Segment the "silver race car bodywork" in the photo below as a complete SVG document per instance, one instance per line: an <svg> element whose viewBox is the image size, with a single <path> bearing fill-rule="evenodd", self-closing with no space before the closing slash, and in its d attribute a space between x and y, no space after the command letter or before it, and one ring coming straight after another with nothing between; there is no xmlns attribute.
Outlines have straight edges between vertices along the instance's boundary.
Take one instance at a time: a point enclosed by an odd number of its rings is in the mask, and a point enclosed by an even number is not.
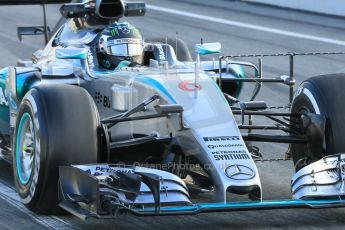
<svg viewBox="0 0 345 230"><path fill-rule="evenodd" d="M219 53L220 43L196 44L196 61L182 61L178 59L174 47L167 43L145 41L144 52L148 58L142 64L131 67L126 66L112 70L102 68L98 62L95 46L98 42L99 34L110 22L118 20L125 15L142 16L145 12L145 3L130 3L126 5L121 1L114 1L116 9L120 9L118 14L109 18L102 14L102 0L63 5L61 12L67 20L54 34L44 50L34 53L32 62L22 62L20 67L10 67L0 70L1 102L0 115L3 159L12 159L12 146L16 155L23 146L12 145L21 141L21 109L25 101L34 102L35 90L45 86L70 85L83 89L92 100L91 107L97 121L97 141L98 160L86 164L67 161L58 165L58 194L60 207L82 218L94 217L109 218L120 212L128 212L138 215L160 215L193 214L204 212L278 208L317 207L331 207L344 206L344 153L326 154L301 166L300 162L309 160L302 157L294 161L297 171L291 180L292 200L263 201L260 177L255 161L262 160L260 152L251 146L252 141L278 142L298 145L312 144L312 154L324 153L323 142L325 131L325 115L314 109L307 111L272 112L265 102L255 100L263 82L284 84L290 88L289 105L281 108L290 110L293 99L305 94L311 102L316 101L311 92L300 88L294 95L293 57L312 54L294 54L221 56L218 61L199 61L202 55ZM262 59L266 56L288 56L290 61L290 75L268 80L262 77ZM241 103L237 98L243 82L255 82L255 88L250 101ZM256 126L251 122L254 115L266 116L278 124L272 126ZM289 135L267 135L251 133L254 129L282 131ZM233 58L259 57L259 66ZM199 193L208 193L214 203L200 203ZM247 202L229 202L233 194L246 196ZM242 68L254 68L254 77L248 78ZM25 187L29 183L20 177L21 186ZM249 124L245 125L245 116L249 116ZM34 119L35 127L39 126L39 119ZM17 162L19 158L14 157L16 167L20 168ZM38 109L33 106L34 114L38 113ZM317 53L312 55L331 54L327 53ZM75 109L62 107L67 111ZM78 114L82 121L84 114ZM24 203L27 199L21 194Z"/></svg>
<svg viewBox="0 0 345 230"><path fill-rule="evenodd" d="M132 122L127 126L128 134L139 133L148 135L157 134L159 138L167 138L172 134L176 142L183 150L187 156L193 156L210 168L210 172L215 183L216 200L220 202L226 202L226 196L227 190L234 186L239 190L243 189L246 190L250 187L258 190L258 194L261 194L261 189L259 177L255 164L249 152L246 147L231 111L227 104L227 102L217 86L210 77L203 73L199 73L199 88L197 91L191 90L183 90L181 85L185 83L190 84L193 88L193 83L195 76L193 68L188 71L187 65L182 65L180 71L178 65L175 69L147 70L138 73L139 69L122 71L118 79L118 83L125 78L126 83L123 85L115 83L117 77L111 75L104 81L114 81L114 85L111 87L113 91L121 87L126 87L129 92L131 92L126 96L130 98L124 101L129 101L129 105L125 105L124 107L130 108L139 103L141 98L146 98L152 95L159 95L160 99L160 105L172 105L177 104L183 106L183 124L180 124L180 119L178 115L163 119L165 120L157 119L149 120L144 123L140 121ZM114 127L113 137L120 136L119 132L123 135L123 128L119 131ZM151 108L147 107L147 111L141 115L148 115L154 111L154 103ZM239 167L247 170L245 174L237 173ZM85 89L95 92L97 89L93 88L89 89L86 85ZM97 81L102 82L105 76L103 76ZM100 110L105 108L102 103L99 108Z"/></svg>

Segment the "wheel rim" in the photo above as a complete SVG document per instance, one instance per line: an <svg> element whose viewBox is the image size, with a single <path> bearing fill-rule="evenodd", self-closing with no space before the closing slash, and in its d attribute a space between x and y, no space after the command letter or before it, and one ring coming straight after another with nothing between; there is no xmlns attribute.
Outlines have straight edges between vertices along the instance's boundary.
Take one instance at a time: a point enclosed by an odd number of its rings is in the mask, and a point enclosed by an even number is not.
<svg viewBox="0 0 345 230"><path fill-rule="evenodd" d="M304 107L300 109L299 114L315 113L315 111L309 111L311 110L305 107ZM323 154L325 154L327 150L326 140L326 136L324 134L323 141L323 145L322 149L323 147L322 151L323 149Z"/></svg>
<svg viewBox="0 0 345 230"><path fill-rule="evenodd" d="M310 160L311 157L307 155L305 155L301 157L295 162L295 166L296 170L297 171L303 167L309 164L315 162ZM311 110L307 107L306 106L302 106L298 111L298 114L301 115L305 115L309 113L314 113L315 115L315 110ZM322 154L323 156L327 155L327 149L326 136L324 133L323 138ZM307 152L306 150L305 153Z"/></svg>
<svg viewBox="0 0 345 230"><path fill-rule="evenodd" d="M35 150L35 139L34 126L31 117L29 113L24 113L21 118L19 125L17 134L16 147L16 163L19 180L22 185L26 185L29 181L31 177L34 166Z"/></svg>

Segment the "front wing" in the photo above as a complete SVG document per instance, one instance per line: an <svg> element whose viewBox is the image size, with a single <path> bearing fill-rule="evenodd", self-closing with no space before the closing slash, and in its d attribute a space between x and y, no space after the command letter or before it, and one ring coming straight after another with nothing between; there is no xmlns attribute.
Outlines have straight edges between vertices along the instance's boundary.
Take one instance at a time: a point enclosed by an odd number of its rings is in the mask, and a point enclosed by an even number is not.
<svg viewBox="0 0 345 230"><path fill-rule="evenodd" d="M172 174L164 171L149 168L130 166L125 166L102 164L96 164L94 165L85 165L63 166L59 168L60 173L59 188L60 207L84 220L90 218L114 218L117 214L124 213L129 213L140 216L181 215L187 215L208 212L241 211L247 210L297 208L321 208L344 207L345 201L342 196L339 196L326 199L302 199L254 201L223 203L192 203L189 194L188 189L183 180Z"/></svg>

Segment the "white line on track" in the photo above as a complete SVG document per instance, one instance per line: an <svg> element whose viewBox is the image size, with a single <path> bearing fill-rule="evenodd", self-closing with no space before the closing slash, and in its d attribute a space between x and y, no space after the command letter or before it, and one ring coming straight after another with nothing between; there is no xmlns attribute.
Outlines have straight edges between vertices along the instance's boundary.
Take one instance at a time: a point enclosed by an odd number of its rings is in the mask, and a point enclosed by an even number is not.
<svg viewBox="0 0 345 230"><path fill-rule="evenodd" d="M231 20L224 19L205 15L192 13L190 12L173 9L152 5L147 5L147 8L156 11L187 17L211 22L219 23L232 26L250 29L265 32L281 35L297 38L305 39L310 40L327 43L336 45L345 46L345 41L339 40L323 37L316 36L300 33L283 30L279 29L252 24Z"/></svg>
<svg viewBox="0 0 345 230"><path fill-rule="evenodd" d="M11 205L27 215L40 224L50 229L63 230L71 229L75 229L75 227L60 218L56 216L45 216L36 214L30 211L22 204L18 195L16 191L1 182L0 183L0 198L7 202Z"/></svg>

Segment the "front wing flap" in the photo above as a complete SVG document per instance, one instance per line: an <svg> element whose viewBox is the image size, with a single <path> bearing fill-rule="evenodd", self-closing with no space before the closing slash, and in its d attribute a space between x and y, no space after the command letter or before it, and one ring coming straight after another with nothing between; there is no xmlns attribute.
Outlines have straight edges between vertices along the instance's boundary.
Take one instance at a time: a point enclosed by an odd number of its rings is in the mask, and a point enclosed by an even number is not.
<svg viewBox="0 0 345 230"><path fill-rule="evenodd" d="M191 204L188 190L183 180L173 174L159 170L141 167L124 166L103 164L87 165L63 166L59 166L59 190L60 206L69 211L73 208L73 214L77 210L82 213L88 212L90 216L111 216L120 211L124 211L133 208L138 208L142 209L146 207L153 208L157 213L162 206L179 205L187 205Z"/></svg>
<svg viewBox="0 0 345 230"><path fill-rule="evenodd" d="M304 199L327 198L334 197L345 196L345 154L340 154L327 156L315 162L304 167L297 172L292 179L291 185L293 198L298 199Z"/></svg>

